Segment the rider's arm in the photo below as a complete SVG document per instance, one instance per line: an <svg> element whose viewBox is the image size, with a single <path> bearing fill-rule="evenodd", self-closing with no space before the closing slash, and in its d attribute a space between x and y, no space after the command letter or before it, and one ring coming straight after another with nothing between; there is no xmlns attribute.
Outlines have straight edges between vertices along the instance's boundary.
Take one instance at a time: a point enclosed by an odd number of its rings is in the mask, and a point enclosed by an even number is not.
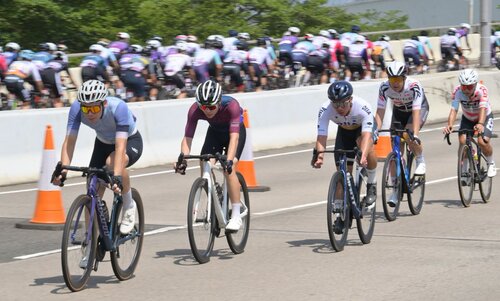
<svg viewBox="0 0 500 301"><path fill-rule="evenodd" d="M121 176L123 172L123 168L126 166L125 161L127 142L127 138L123 137L119 138L115 138L115 146L114 167L114 175L117 176Z"/></svg>
<svg viewBox="0 0 500 301"><path fill-rule="evenodd" d="M227 154L227 160L229 160L233 161L236 154L236 152L238 145L239 133L230 133L229 136L229 142Z"/></svg>
<svg viewBox="0 0 500 301"><path fill-rule="evenodd" d="M420 125L420 113L421 109L414 109L412 110L413 128L413 132L414 136L418 136L419 135Z"/></svg>
<svg viewBox="0 0 500 301"><path fill-rule="evenodd" d="M77 135L67 135L63 143L61 151L61 161L63 165L68 165L71 163L77 139Z"/></svg>
<svg viewBox="0 0 500 301"><path fill-rule="evenodd" d="M191 146L192 144L192 140L193 138L185 136L182 141L181 144L181 152L185 155L189 155L190 153Z"/></svg>
<svg viewBox="0 0 500 301"><path fill-rule="evenodd" d="M381 129L383 122L384 117L387 103L388 102L385 93L389 87L389 86L388 82L385 82L380 85L379 92L379 94L377 102L377 111L375 116L375 120L377 124L377 129Z"/></svg>

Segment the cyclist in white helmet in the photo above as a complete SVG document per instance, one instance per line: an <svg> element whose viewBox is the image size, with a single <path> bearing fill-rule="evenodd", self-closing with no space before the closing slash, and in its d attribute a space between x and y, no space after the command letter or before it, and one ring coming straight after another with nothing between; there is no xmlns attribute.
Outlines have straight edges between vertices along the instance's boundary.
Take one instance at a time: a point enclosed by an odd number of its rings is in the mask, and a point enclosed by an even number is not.
<svg viewBox="0 0 500 301"><path fill-rule="evenodd" d="M222 153L224 148L227 156L227 166L225 174L228 185L228 191L232 206L232 215L225 229L232 231L238 231L241 226L242 222L240 215L240 185L236 173L232 171L236 169L237 163L242 153L246 138L246 131L243 121L242 115L243 111L237 100L230 96L222 95L222 87L216 81L208 80L197 86L196 93L196 101L190 108L188 112L187 120L184 137L181 144L181 153L188 155L191 150L191 146L194 134L197 126L198 120L206 120L209 124L204 144L200 154L214 154L217 152ZM174 165L175 171L184 175L188 163L184 160L180 165Z"/></svg>
<svg viewBox="0 0 500 301"><path fill-rule="evenodd" d="M458 77L460 85L456 86L452 94L452 102L447 125L443 130L445 134L450 133L457 116L460 105L462 108L462 116L459 129L474 129L480 134L478 138L478 143L488 162L488 168L487 173L488 177L494 177L496 174L496 168L493 156L493 149L491 143L488 143L492 135L494 120L486 86L478 82L478 74L476 70L472 69L466 69L461 71ZM459 136L460 145L465 144L466 136L464 133Z"/></svg>
<svg viewBox="0 0 500 301"><path fill-rule="evenodd" d="M88 80L82 84L78 91L77 101L73 102L69 112L66 135L61 152L61 161L63 165L69 165L72 160L80 126L82 123L95 130L97 135L89 167L101 168L106 165L114 172L112 189L117 193L121 193L123 199L122 216L120 230L121 234L127 234L133 229L135 222L136 206L132 196L129 174L127 168L131 166L141 157L143 146L142 139L136 124L136 118L123 100L115 97L108 96L108 91L104 83L97 80ZM66 177L67 170L63 170L61 176L54 179L53 185L62 185ZM104 187L100 187L99 192L101 199L104 193Z"/></svg>

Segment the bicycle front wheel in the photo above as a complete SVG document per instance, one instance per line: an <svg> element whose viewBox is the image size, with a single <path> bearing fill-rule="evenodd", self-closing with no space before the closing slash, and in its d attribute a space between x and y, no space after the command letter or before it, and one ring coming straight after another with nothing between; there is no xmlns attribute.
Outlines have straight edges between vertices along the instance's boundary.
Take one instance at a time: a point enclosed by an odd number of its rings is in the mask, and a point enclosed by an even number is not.
<svg viewBox="0 0 500 301"><path fill-rule="evenodd" d="M144 236L144 211L142 199L139 193L136 189L132 188L132 197L135 202L136 207L135 214L136 218L134 227L130 233L125 235L121 234L119 228L120 228L123 206L121 201L117 206L117 217L113 226L116 250L110 253L112 267L115 275L121 281L130 279L133 275L138 263L141 253Z"/></svg>
<svg viewBox="0 0 500 301"><path fill-rule="evenodd" d="M358 233L361 241L365 244L371 243L370 242L374 232L375 221L376 203L375 202L369 206L366 205L367 189L367 176L366 169L363 168L360 173L358 179L358 189L357 193L358 195L359 205L361 212L361 216L356 220Z"/></svg>
<svg viewBox="0 0 500 301"><path fill-rule="evenodd" d="M411 153L408 157L408 162L409 166L408 169L410 172L410 176L409 189L407 193L409 209L413 215L418 215L423 207L425 192L425 175L416 175L414 174L416 167L416 157Z"/></svg>
<svg viewBox="0 0 500 301"><path fill-rule="evenodd" d="M82 290L86 285L94 264L96 253L96 249L98 238L98 228L96 216L90 221L91 198L86 195L80 195L75 199L70 208L67 215L63 232L61 248L61 261L64 280L68 288L74 292Z"/></svg>
<svg viewBox="0 0 500 301"><path fill-rule="evenodd" d="M344 202L345 190L344 177L341 172L336 172L332 177L329 189L327 203L327 222L329 237L333 248L338 252L342 251L346 243L351 219L349 206L348 202Z"/></svg>
<svg viewBox="0 0 500 301"><path fill-rule="evenodd" d="M235 233L227 233L226 236L227 241L230 248L234 254L239 254L243 252L245 248L248 238L250 226L250 204L248 190L246 183L241 173L237 172L237 176L241 187L240 191L241 213L242 223L241 227L239 231ZM231 212L229 212L229 216L231 216Z"/></svg>
<svg viewBox="0 0 500 301"><path fill-rule="evenodd" d="M482 155L480 159L478 168L479 172L478 177L479 184L479 188L482 200L486 203L489 202L491 194L492 188L492 182L493 178L487 176L487 169L488 167L486 158Z"/></svg>
<svg viewBox="0 0 500 301"><path fill-rule="evenodd" d="M214 231L215 224L216 222L213 208L209 208L208 184L206 179L201 178L197 178L193 184L190 194L188 204L188 211L187 218L188 222L187 226L190 245L191 250L196 260L201 264L208 262L210 259L210 254L213 248L215 238Z"/></svg>
<svg viewBox="0 0 500 301"><path fill-rule="evenodd" d="M472 152L468 145L460 145L458 153L458 158L457 171L459 192L462 204L466 207L470 206L475 185L474 164L474 160L472 156Z"/></svg>
<svg viewBox="0 0 500 301"><path fill-rule="evenodd" d="M397 173L396 171L398 162L395 152L390 152L385 160L384 164L382 180L382 202L383 206L384 214L388 221L394 221L397 217L397 216L402 198L402 183L401 176L397 178Z"/></svg>

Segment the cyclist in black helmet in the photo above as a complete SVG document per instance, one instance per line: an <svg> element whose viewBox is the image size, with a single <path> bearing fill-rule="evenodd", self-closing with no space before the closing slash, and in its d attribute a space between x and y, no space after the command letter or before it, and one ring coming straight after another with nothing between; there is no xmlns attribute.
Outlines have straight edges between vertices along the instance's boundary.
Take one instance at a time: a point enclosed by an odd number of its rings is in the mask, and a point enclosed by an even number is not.
<svg viewBox="0 0 500 301"><path fill-rule="evenodd" d="M329 122L332 121L338 125L335 143L335 149L352 150L356 146L361 150L362 155L359 161L361 165L367 168L368 178L367 190L368 196L367 201L367 205L373 204L376 200L376 173L377 159L373 147L374 140L376 140L376 124L374 118L374 113L369 103L359 97L353 95L353 87L348 81L338 81L329 85L328 92L328 97L330 100L324 103L320 109L318 117L317 130L316 150L320 153L314 158L311 163L314 168L320 168L323 164L323 152L326 148ZM335 153L335 161L338 167L339 156ZM351 172L353 162L348 162L348 167ZM348 157L354 158L354 154L348 154Z"/></svg>
<svg viewBox="0 0 500 301"><path fill-rule="evenodd" d="M240 214L240 186L236 173L232 170L237 167L237 163L242 153L246 138L246 131L243 123L242 115L243 111L236 99L226 95L222 96L222 87L215 81L209 80L198 85L195 96L197 101L189 108L184 137L181 144L181 153L188 155L191 150L191 145L198 121L199 120L206 120L209 124L204 144L200 154L212 154L225 152L227 156L227 166L225 174L228 185L228 191L232 206L232 213L229 222L226 226L226 230L236 231L240 228L242 221ZM180 164L174 166L175 171L179 173L184 174L187 164L186 160Z"/></svg>

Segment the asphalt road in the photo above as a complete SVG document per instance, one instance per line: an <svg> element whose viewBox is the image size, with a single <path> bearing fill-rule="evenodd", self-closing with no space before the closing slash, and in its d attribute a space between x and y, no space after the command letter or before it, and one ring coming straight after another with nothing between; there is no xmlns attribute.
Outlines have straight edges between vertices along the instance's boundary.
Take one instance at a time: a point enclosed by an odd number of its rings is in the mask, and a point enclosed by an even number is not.
<svg viewBox="0 0 500 301"><path fill-rule="evenodd" d="M309 167L311 145L254 153L258 183L272 187L270 192L251 193L252 216L250 236L245 253L233 256L224 239L217 239L210 263L198 265L190 252L185 226L189 188L199 172L195 167L185 176L173 174L168 165L133 171L133 185L141 192L145 206L147 230L157 230L145 238L143 251L135 277L127 282L119 282L114 276L107 258L91 276L87 290L71 294L63 282L60 265L60 231L28 230L15 228L14 223L32 218L36 197L36 183L0 188L0 238L2 242L0 256L0 299L5 300L87 300L94 298L169 300L213 300L228 299L253 300L498 300L500 296L498 281L500 274L500 192L494 184L490 203L483 203L477 190L470 208L463 208L459 199L456 176L456 160L457 140L451 147L445 143L437 125L431 125L420 135L424 143L427 166L427 180L425 204L420 215L412 216L405 201L395 222L387 222L383 215L379 192L375 233L371 243L362 246L355 229L351 230L345 251L337 253L331 249L326 226L326 196L333 169L333 159L319 171ZM64 208L68 209L72 200L83 191L82 178L73 178L63 190ZM500 149L499 139L493 139L493 147Z"/></svg>

